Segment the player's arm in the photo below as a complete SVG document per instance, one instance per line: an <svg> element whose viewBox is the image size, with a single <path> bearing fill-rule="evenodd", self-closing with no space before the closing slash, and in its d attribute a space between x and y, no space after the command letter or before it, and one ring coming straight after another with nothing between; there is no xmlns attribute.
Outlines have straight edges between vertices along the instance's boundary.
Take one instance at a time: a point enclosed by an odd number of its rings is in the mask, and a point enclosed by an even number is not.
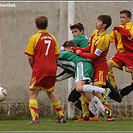
<svg viewBox="0 0 133 133"><path fill-rule="evenodd" d="M110 38L110 43L115 42L115 33L116 35L115 31L116 32L115 30L113 31L109 34Z"/></svg>
<svg viewBox="0 0 133 133"><path fill-rule="evenodd" d="M72 49L75 54L77 50L79 50L83 52L90 52L90 46L88 46L84 48L78 47L71 47L71 49Z"/></svg>
<svg viewBox="0 0 133 133"><path fill-rule="evenodd" d="M64 69L64 71L60 73L60 74L56 76L56 80L57 82L60 81L67 79L73 76L75 74L73 73L67 73Z"/></svg>
<svg viewBox="0 0 133 133"><path fill-rule="evenodd" d="M116 30L122 35L128 37L133 37L133 28L129 29L124 28L119 26L115 26L114 29L115 30Z"/></svg>
<svg viewBox="0 0 133 133"><path fill-rule="evenodd" d="M55 54L56 62L59 58L60 54L59 50L58 43L55 37L53 36L52 36L55 42Z"/></svg>
<svg viewBox="0 0 133 133"><path fill-rule="evenodd" d="M78 51L77 49L76 53L80 56L84 58L94 59L92 60L96 59L101 55L102 51L98 49L97 48L93 54L85 53L81 51Z"/></svg>
<svg viewBox="0 0 133 133"><path fill-rule="evenodd" d="M24 53L28 56L28 61L32 69L33 68L33 64L34 60L33 62L34 50L36 42L35 40L38 40L34 37L36 36L31 36L28 42L28 44Z"/></svg>
<svg viewBox="0 0 133 133"><path fill-rule="evenodd" d="M34 64L33 56L28 56L28 61L31 67L32 69L33 67L33 62Z"/></svg>
<svg viewBox="0 0 133 133"><path fill-rule="evenodd" d="M58 61L60 54L56 54L58 55L55 55L56 61Z"/></svg>
<svg viewBox="0 0 133 133"><path fill-rule="evenodd" d="M104 38L104 36L100 39L99 39L96 50L91 54L82 52L83 51L76 51L77 54L82 57L85 58L93 59L93 60L97 59L101 56L102 52L106 50L108 48L109 44L109 36L108 35L106 36Z"/></svg>

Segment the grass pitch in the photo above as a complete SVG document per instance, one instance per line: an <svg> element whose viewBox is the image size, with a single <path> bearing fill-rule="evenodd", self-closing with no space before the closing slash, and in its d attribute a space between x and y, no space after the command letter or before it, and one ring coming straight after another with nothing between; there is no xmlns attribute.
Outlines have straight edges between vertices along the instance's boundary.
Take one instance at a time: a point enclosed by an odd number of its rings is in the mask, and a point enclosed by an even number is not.
<svg viewBox="0 0 133 133"><path fill-rule="evenodd" d="M82 131L82 132L85 131L133 131L133 119L129 118L124 119L120 119L116 118L115 121L111 122L103 122L105 121L93 122L92 121L82 122L74 123L73 120L67 120L67 123L56 123L56 118L41 118L39 124L28 125L27 122L31 121L29 120L31 119L13 120L0 120L0 131L34 131L44 131L42 132L49 131Z"/></svg>

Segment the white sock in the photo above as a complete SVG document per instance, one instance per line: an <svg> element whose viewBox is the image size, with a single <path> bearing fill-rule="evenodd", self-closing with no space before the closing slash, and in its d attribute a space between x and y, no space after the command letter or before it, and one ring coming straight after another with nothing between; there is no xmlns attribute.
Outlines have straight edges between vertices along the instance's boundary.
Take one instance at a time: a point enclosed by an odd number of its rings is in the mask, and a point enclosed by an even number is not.
<svg viewBox="0 0 133 133"><path fill-rule="evenodd" d="M96 93L102 93L106 90L104 89L103 88L91 85L84 85L83 88L83 92L87 92Z"/></svg>
<svg viewBox="0 0 133 133"><path fill-rule="evenodd" d="M98 115L98 110L97 109L92 102L89 102L89 109L94 115Z"/></svg>
<svg viewBox="0 0 133 133"><path fill-rule="evenodd" d="M92 105L93 103L95 107L101 112L105 112L105 108L101 102L98 97L94 96L91 101L92 103Z"/></svg>

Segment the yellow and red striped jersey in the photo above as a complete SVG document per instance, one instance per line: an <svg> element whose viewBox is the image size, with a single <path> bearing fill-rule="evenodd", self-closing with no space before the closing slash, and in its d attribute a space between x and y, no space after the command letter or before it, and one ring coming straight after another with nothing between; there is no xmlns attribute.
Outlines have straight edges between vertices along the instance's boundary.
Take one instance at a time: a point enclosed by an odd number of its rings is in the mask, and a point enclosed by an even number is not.
<svg viewBox="0 0 133 133"><path fill-rule="evenodd" d="M91 46L90 53L90 54L94 53L96 49L100 49L98 50L102 51L102 54L99 56L106 57L107 53L108 53L108 49L110 44L109 39L110 41L109 37L110 38L108 34L107 35L107 31L105 31L100 34L98 34L98 30L94 30L94 32L92 34L90 48Z"/></svg>
<svg viewBox="0 0 133 133"><path fill-rule="evenodd" d="M57 65L56 64L56 56L59 56L59 50L57 41L55 37L49 33L48 32L47 30L39 30L36 34L30 37L27 47L25 51L25 54L29 56L33 56L34 63L33 64L33 72L36 76L40 75L45 76L56 76Z"/></svg>
<svg viewBox="0 0 133 133"><path fill-rule="evenodd" d="M127 51L125 50L129 51L133 51L133 24L130 22L126 23L126 24L114 27L114 29L110 34L110 42L115 42L115 44L117 51L122 52Z"/></svg>

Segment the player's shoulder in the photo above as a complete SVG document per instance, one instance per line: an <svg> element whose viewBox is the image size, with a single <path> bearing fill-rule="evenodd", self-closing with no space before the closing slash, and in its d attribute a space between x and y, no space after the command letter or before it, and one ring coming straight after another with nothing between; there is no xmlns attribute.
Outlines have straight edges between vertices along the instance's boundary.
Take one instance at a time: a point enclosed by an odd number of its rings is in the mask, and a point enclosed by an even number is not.
<svg viewBox="0 0 133 133"><path fill-rule="evenodd" d="M56 38L53 34L49 33L48 32L49 36L51 36L56 43L58 43Z"/></svg>
<svg viewBox="0 0 133 133"><path fill-rule="evenodd" d="M93 34L97 34L99 30L95 30L91 33Z"/></svg>
<svg viewBox="0 0 133 133"><path fill-rule="evenodd" d="M107 32L104 36L105 39L109 40L110 38L110 36Z"/></svg>
<svg viewBox="0 0 133 133"><path fill-rule="evenodd" d="M37 38L39 35L38 33L31 35L30 38L31 39Z"/></svg>

